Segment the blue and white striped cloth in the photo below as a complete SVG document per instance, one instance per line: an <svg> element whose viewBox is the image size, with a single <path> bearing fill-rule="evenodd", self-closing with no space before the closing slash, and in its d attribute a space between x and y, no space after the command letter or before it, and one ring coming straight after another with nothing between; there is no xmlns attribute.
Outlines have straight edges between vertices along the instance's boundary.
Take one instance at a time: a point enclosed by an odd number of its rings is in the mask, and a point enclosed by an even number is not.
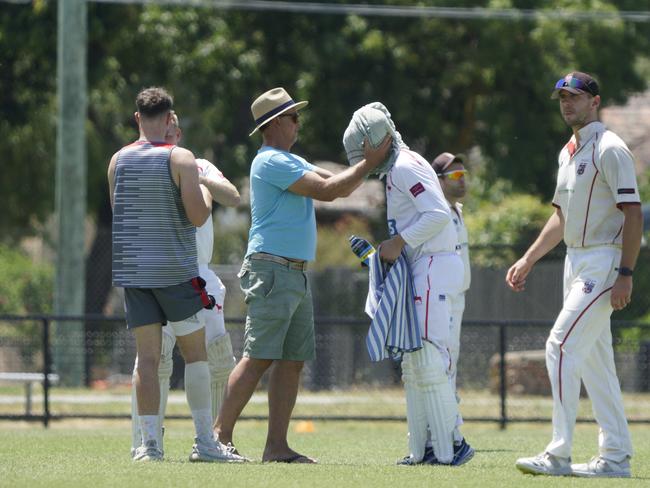
<svg viewBox="0 0 650 488"><path fill-rule="evenodd" d="M415 309L415 298L411 273L404 251L392 266L385 265L381 262L378 251L370 257L369 288L365 311L372 319L366 340L366 344L371 361L378 361L389 358L399 359L404 352L412 352L422 348L422 339Z"/></svg>

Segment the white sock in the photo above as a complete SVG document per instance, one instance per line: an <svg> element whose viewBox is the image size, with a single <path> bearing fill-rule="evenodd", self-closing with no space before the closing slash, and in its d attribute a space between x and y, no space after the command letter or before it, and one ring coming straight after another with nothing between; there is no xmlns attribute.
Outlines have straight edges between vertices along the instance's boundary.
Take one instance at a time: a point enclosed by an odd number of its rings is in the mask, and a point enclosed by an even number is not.
<svg viewBox="0 0 650 488"><path fill-rule="evenodd" d="M198 438L207 443L214 438L212 428L213 423L212 418L212 413L211 409L204 409L200 410L193 410L191 411L197 437Z"/></svg>
<svg viewBox="0 0 650 488"><path fill-rule="evenodd" d="M199 439L207 440L212 438L212 414L209 365L207 361L199 361L185 365L185 385L186 395L195 425L196 435Z"/></svg>
<svg viewBox="0 0 650 488"><path fill-rule="evenodd" d="M153 440L159 445L160 445L158 438L159 428L159 419L158 415L139 415L140 424L142 435L142 444L146 446L148 441Z"/></svg>

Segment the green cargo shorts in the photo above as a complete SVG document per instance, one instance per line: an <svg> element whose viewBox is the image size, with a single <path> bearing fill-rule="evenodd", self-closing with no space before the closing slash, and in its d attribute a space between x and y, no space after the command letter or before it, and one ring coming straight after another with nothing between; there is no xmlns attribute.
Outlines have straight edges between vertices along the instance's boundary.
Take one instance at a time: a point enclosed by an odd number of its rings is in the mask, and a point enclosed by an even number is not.
<svg viewBox="0 0 650 488"><path fill-rule="evenodd" d="M315 359L315 343L312 294L308 279L305 273L278 263L246 258L238 275L248 308L243 356L257 359L262 359L303 361Z"/></svg>

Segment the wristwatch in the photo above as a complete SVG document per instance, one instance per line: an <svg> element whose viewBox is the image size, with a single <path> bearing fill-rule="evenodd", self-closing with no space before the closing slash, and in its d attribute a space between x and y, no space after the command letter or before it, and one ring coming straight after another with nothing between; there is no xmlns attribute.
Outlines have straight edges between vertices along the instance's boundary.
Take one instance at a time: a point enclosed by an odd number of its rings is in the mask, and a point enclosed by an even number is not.
<svg viewBox="0 0 650 488"><path fill-rule="evenodd" d="M622 267L618 268L618 273L623 276L632 276L633 274L633 270L627 267Z"/></svg>

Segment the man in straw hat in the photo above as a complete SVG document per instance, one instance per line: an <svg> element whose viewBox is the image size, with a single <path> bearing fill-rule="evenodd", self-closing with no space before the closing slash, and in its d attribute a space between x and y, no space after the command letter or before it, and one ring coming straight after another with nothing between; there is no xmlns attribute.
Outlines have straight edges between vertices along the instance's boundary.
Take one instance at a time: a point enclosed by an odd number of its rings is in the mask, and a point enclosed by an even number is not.
<svg viewBox="0 0 650 488"><path fill-rule="evenodd" d="M275 88L262 94L252 103L251 110L256 126L251 135L258 131L262 133L263 143L251 165L250 182L251 223L247 252L239 276L248 307L243 357L230 375L223 405L215 424L215 433L224 444L232 444L233 430L238 417L250 398L264 372L271 367L268 387L269 427L262 460L267 462L312 463L317 462L290 449L287 439L288 426L297 395L300 375L304 361L313 359L315 346L312 297L306 273L307 262L314 260L316 248L316 226L313 199L328 201L349 195L373 169L386 159L391 141L389 136L375 147L366 142L363 162L336 175L315 166L289 151L297 139L299 127L299 110L307 105L307 101L295 102L283 88Z"/></svg>

